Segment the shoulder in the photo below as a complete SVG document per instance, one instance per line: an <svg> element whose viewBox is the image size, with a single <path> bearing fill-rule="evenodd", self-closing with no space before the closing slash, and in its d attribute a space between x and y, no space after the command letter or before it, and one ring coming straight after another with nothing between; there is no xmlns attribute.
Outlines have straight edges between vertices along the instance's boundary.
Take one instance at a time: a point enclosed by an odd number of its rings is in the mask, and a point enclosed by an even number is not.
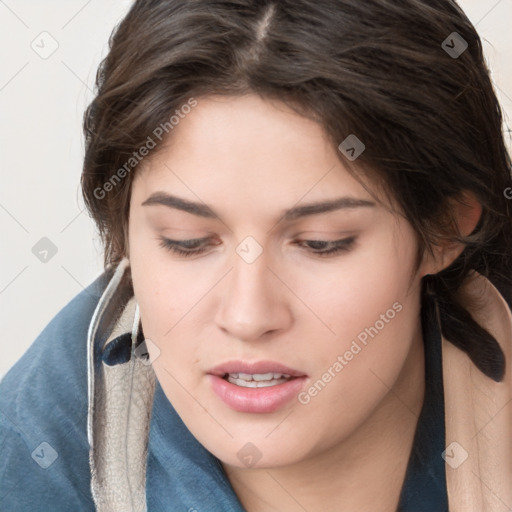
<svg viewBox="0 0 512 512"><path fill-rule="evenodd" d="M108 278L103 274L65 306L52 320L24 354L7 373L0 383L0 442L2 453L0 464L0 500L4 511L53 510L94 510L89 488L89 472L87 432L87 335L89 323Z"/></svg>

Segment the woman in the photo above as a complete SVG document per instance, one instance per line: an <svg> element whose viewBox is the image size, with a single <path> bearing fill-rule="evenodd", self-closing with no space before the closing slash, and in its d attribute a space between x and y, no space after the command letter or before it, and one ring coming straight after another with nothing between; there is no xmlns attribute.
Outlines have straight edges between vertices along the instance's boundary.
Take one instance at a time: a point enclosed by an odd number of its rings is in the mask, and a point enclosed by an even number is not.
<svg viewBox="0 0 512 512"><path fill-rule="evenodd" d="M227 2L138 0L112 36L110 50L97 75L98 93L85 114L86 153L82 181L85 200L104 240L106 273L56 317L2 383L3 492L4 510L50 510L327 511L352 510L407 511L508 511L512 506L512 428L511 201L511 163L503 142L501 115L475 29L454 1L237 1Z"/></svg>

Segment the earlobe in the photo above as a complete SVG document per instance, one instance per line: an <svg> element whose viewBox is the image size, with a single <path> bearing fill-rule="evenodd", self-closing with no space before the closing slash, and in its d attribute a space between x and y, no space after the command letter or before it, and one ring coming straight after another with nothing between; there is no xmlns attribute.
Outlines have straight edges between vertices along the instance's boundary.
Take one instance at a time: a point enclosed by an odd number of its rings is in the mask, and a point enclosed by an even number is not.
<svg viewBox="0 0 512 512"><path fill-rule="evenodd" d="M477 226L482 214L482 207L474 194L468 191L463 191L459 198L450 200L450 211L447 215L448 223L448 228L442 229L440 231L437 243L432 246L432 252L425 252L421 267L421 276L436 274L451 265L464 250L465 244L458 239L471 235Z"/></svg>

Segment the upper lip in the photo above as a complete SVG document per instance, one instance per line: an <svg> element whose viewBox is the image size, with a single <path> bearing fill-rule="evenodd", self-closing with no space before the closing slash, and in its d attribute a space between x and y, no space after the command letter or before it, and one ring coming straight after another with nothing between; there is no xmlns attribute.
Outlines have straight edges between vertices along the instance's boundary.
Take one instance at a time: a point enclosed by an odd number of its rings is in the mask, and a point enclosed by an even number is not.
<svg viewBox="0 0 512 512"><path fill-rule="evenodd" d="M293 377L302 377L307 375L302 372L291 368L277 362L269 361L256 361L254 362L238 360L232 360L220 364L209 370L208 373L214 375L222 377L226 374L231 373L261 374L270 373L279 373L289 375Z"/></svg>

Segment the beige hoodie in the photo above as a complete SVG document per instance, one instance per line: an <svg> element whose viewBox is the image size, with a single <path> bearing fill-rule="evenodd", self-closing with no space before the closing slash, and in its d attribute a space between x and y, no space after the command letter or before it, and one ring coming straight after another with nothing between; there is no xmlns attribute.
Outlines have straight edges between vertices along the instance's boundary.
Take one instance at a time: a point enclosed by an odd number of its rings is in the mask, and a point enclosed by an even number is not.
<svg viewBox="0 0 512 512"><path fill-rule="evenodd" d="M447 487L450 512L512 512L512 315L504 299L494 286L484 277L475 273L472 280L465 285L465 292L478 301L479 309L470 311L475 320L495 336L505 354L506 370L503 381L498 383L486 376L476 367L465 353L443 338L442 343L443 372L445 399L445 423L447 451L445 456Z"/></svg>

